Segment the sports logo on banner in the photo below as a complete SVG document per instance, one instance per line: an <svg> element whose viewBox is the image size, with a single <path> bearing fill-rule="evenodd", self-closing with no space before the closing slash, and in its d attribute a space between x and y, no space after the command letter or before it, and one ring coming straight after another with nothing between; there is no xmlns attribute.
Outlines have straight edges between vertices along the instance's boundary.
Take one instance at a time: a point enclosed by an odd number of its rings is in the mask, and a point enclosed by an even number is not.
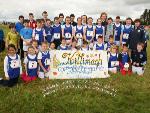
<svg viewBox="0 0 150 113"><path fill-rule="evenodd" d="M61 51L55 50L57 51L51 51L51 68L49 72L47 73L50 79L75 79L82 78L80 79L89 78L105 78L109 77L108 70L108 64L107 55L107 51L68 51L70 50L65 51Z"/></svg>

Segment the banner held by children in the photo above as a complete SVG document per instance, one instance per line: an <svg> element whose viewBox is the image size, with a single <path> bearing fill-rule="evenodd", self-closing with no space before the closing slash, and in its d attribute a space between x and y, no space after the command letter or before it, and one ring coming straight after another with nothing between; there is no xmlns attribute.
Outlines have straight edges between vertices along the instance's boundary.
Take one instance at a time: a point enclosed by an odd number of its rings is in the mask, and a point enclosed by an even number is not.
<svg viewBox="0 0 150 113"><path fill-rule="evenodd" d="M105 78L109 77L108 70L108 64L107 55L107 51L61 51L55 50L57 51L51 51L51 60L50 64L51 68L49 72L47 73L47 77L48 75L50 79L76 79L81 78L79 79L94 78Z"/></svg>

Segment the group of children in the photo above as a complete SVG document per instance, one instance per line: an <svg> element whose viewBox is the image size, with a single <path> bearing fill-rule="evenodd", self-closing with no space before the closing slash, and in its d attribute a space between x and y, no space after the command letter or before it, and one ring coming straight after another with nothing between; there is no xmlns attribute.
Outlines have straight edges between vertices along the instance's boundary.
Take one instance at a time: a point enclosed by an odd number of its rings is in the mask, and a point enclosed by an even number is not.
<svg viewBox="0 0 150 113"><path fill-rule="evenodd" d="M136 50L131 52L129 55L128 50L128 46L127 42L129 37L129 35L133 28L131 24L131 18L126 18L126 25L121 25L119 16L116 17L116 20L114 25L111 23L113 22L112 18L108 18L107 23L107 27L102 25L102 18L97 19L97 23L94 27L93 23L93 19L91 17L87 18L87 23L83 24L83 18L81 17L77 18L77 22L75 26L71 25L71 17L67 16L65 19L65 24L61 25L59 17L55 17L53 26L50 24L52 23L50 19L37 19L35 22L32 12L29 15L29 20L25 19L23 22L23 28L18 32L16 32L17 29L14 23L9 25L10 31L7 36L6 41L6 46L8 53L4 60L4 69L6 80L2 79L0 80L0 84L3 84L5 86L14 86L17 82L20 74L23 81L27 83L37 79L37 77L41 78L45 78L48 71L50 71L50 61L51 55L50 51L53 50L75 50L75 51L79 50L86 51L91 50L89 51L95 50L97 51L102 50L106 50L108 54L108 70L113 73L117 73L120 69L121 74L124 75L128 74L135 73L142 76L144 73L144 67L147 61L146 52L143 50L146 45L142 42L138 42L136 46ZM22 71L21 59L17 53L19 53L20 37L23 42L24 59L23 64L24 62L25 72ZM120 45L121 52L119 52L119 47ZM47 14L43 12L45 14Z"/></svg>

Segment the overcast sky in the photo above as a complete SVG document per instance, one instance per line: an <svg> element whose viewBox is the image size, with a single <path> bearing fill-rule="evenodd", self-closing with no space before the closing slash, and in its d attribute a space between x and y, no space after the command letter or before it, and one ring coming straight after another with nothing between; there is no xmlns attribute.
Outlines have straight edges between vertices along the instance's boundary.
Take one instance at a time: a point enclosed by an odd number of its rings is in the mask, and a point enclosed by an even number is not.
<svg viewBox="0 0 150 113"><path fill-rule="evenodd" d="M73 13L77 16L75 17L77 17L83 14L88 14L86 15L91 16L95 19L94 20L99 17L100 13L104 11L107 12L109 17L113 17L113 18L118 15L123 19L127 17L132 17L133 19L137 18L143 13L144 9L149 8L150 8L150 0L0 0L0 20L5 20L3 19L16 21L17 20L19 15L24 15L26 19L27 17L28 19L28 14L29 12L33 12L35 16L35 18L41 18L42 15L40 14L44 11L47 11L50 19L53 19L53 17L58 15L60 13L64 13L65 16L70 14Z"/></svg>

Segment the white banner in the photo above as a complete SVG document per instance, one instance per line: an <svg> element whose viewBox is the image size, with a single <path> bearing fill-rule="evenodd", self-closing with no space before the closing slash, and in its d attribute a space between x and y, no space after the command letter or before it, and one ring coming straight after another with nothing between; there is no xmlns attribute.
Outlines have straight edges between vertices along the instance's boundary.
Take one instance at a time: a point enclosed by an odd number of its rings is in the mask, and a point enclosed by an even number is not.
<svg viewBox="0 0 150 113"><path fill-rule="evenodd" d="M108 70L108 64L107 55L107 51L72 51L66 50L68 51L61 51L57 50L55 51L51 51L51 68L49 72L47 73L50 79L74 79L83 78L81 79L90 78L105 78L109 77Z"/></svg>

